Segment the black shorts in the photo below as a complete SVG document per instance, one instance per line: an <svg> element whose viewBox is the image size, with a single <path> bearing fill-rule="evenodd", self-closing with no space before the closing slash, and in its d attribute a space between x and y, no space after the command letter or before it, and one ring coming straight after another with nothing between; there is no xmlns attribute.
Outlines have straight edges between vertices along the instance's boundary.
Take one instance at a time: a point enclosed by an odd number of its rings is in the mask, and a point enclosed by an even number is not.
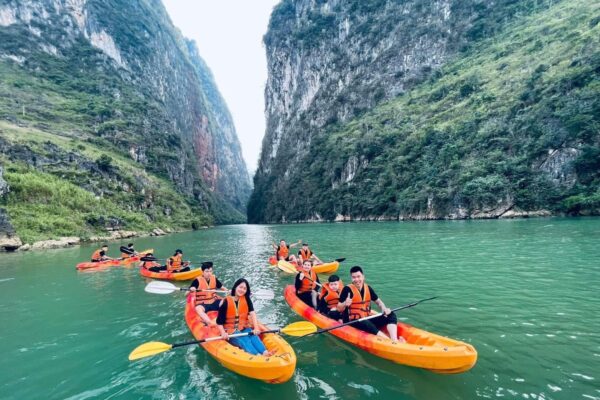
<svg viewBox="0 0 600 400"><path fill-rule="evenodd" d="M329 310L325 315L329 318L337 321L338 320L342 319L342 313L338 311L334 310Z"/></svg>
<svg viewBox="0 0 600 400"><path fill-rule="evenodd" d="M381 328L389 324L397 324L397 319L396 315L392 311L388 316L382 315L378 317L363 321L352 324L353 327L372 334L377 334L380 329Z"/></svg>
<svg viewBox="0 0 600 400"><path fill-rule="evenodd" d="M220 300L215 300L213 303L209 304L197 304L196 306L200 305L201 306L203 307L205 312L207 313L211 311L218 311L219 309Z"/></svg>
<svg viewBox="0 0 600 400"><path fill-rule="evenodd" d="M297 296L307 305L311 307L313 307L312 298L312 292L306 292L302 293L297 293Z"/></svg>

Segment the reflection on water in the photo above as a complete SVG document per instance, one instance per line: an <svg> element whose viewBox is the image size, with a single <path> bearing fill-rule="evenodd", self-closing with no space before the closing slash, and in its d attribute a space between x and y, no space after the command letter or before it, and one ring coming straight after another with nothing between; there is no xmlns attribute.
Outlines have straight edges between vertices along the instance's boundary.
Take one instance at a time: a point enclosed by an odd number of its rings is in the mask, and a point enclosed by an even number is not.
<svg viewBox="0 0 600 400"><path fill-rule="evenodd" d="M338 274L347 281L351 265L363 265L367 280L390 307L437 295L438 299L401 312L399 318L421 328L472 343L479 350L479 363L467 374L444 376L387 362L328 335L288 339L298 354L297 372L291 381L280 385L263 384L229 372L197 346L182 348L131 363L126 359L130 351L143 342L156 340L173 343L192 339L183 318L184 294L179 292L163 296L142 291L147 281L132 267L75 272L74 264L89 257L95 245L37 253L0 255L0 349L6 362L0 364L0 399L39 398L41 393L50 398L139 398L236 399L240 398L333 399L393 398L398 399L461 399L503 397L539 399L600 398L598 382L600 369L599 268L600 219L558 219L541 220L331 224L274 226L247 225L229 226L156 238L138 238L136 248L153 248L161 259L182 247L186 259L214 261L216 275L229 288L236 278L246 277L253 287L274 290L275 300L254 302L261 321L273 327L298 321L281 296L284 286L294 279L267 265L272 243L280 239L308 241L322 260L347 257ZM121 243L113 243L110 248L115 251Z"/></svg>

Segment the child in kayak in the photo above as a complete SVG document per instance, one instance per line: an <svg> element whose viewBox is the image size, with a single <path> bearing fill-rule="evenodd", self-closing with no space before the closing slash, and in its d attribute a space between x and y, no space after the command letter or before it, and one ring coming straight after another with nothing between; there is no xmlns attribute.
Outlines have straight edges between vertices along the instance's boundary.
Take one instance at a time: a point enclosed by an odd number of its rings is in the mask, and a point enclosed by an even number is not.
<svg viewBox="0 0 600 400"><path fill-rule="evenodd" d="M291 262L297 262L296 258L293 254L289 254L289 250L299 245L302 241L299 241L288 246L286 242L282 239L277 247L273 242L272 246L276 252L275 256L278 261L283 259L283 260Z"/></svg>
<svg viewBox="0 0 600 400"><path fill-rule="evenodd" d="M246 279L240 278L234 283L229 296L222 300L219 310L216 322L221 336L224 340L229 340L231 344L251 354L269 356L273 354L266 349L259 337L260 331L252 302L250 298L251 292L249 283ZM230 334L252 332L252 335L233 338L229 338Z"/></svg>
<svg viewBox="0 0 600 400"><path fill-rule="evenodd" d="M343 285L338 275L331 275L326 283L322 287L321 293L319 295L319 302L318 311L330 318L341 322L342 318L342 314L336 309L339 302L340 295Z"/></svg>
<svg viewBox="0 0 600 400"><path fill-rule="evenodd" d="M312 260L305 260L302 265L303 270L296 275L295 282L296 293L301 300L306 304L316 309L317 307L317 300L318 294L315 290L319 281L317 274L312 269Z"/></svg>
<svg viewBox="0 0 600 400"><path fill-rule="evenodd" d="M91 262L100 262L108 260L112 260L112 258L111 258L106 255L108 251L108 245L104 244L101 248L95 251L94 252L91 257Z"/></svg>
<svg viewBox="0 0 600 400"><path fill-rule="evenodd" d="M190 286L190 291L195 292L195 307L196 311L200 317L207 325L212 326L216 325L216 323L210 319L206 313L210 311L218 311L221 298L213 291L203 291L206 290L226 289L213 273L213 262L203 262L201 265L202 275L195 279Z"/></svg>
<svg viewBox="0 0 600 400"><path fill-rule="evenodd" d="M388 336L379 329L386 325L389 334L389 338L393 341L405 342L404 338L397 336L397 317L383 302L377 295L374 289L365 283L363 272L361 266L353 266L350 270L352 284L345 287L342 290L337 308L343 315L344 322L347 322L369 316L371 313L371 301L376 302L383 314L379 317L364 321L357 322L351 325L356 328L379 336L388 338Z"/></svg>

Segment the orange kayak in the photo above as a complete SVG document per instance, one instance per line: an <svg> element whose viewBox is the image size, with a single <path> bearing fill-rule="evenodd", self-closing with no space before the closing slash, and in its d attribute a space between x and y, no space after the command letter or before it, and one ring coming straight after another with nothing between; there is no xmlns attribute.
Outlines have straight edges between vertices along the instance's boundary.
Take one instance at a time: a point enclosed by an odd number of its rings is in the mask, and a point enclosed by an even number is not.
<svg viewBox="0 0 600 400"><path fill-rule="evenodd" d="M296 364L296 356L291 346L280 336L273 333L261 335L261 339L267 349L276 352L271 356L253 355L248 353L224 340L205 342L200 344L205 350L223 366L241 375L269 383L282 383L288 381L293 375ZM194 302L194 297L191 293L187 298L185 310L185 320L191 332L197 340L220 335L216 326L207 327L195 311ZM209 318L216 319L217 311L208 312ZM261 330L268 330L266 326L259 324Z"/></svg>
<svg viewBox="0 0 600 400"><path fill-rule="evenodd" d="M405 339L407 343L397 343L357 329L351 326L346 326L332 330L329 333L372 354L399 364L426 369L436 373L451 374L464 372L472 368L477 360L477 353L474 347L466 343L434 334L414 327L408 324L398 322L398 334ZM340 325L337 321L330 319L307 305L296 296L294 285L288 285L284 291L284 297L294 312L322 329Z"/></svg>
<svg viewBox="0 0 600 400"><path fill-rule="evenodd" d="M146 268L140 267L140 274L145 277L150 278L168 280L180 281L191 280L201 275L202 271L200 268L194 269L189 270L191 271L179 272L169 272L165 271L157 272L150 271Z"/></svg>
<svg viewBox="0 0 600 400"><path fill-rule="evenodd" d="M76 269L79 270L101 267L107 267L114 266L127 265L132 263L139 262L142 256L148 253L153 253L155 249L147 249L142 251L141 251L135 256L124 259L118 259L110 260L99 262L83 262L76 265Z"/></svg>

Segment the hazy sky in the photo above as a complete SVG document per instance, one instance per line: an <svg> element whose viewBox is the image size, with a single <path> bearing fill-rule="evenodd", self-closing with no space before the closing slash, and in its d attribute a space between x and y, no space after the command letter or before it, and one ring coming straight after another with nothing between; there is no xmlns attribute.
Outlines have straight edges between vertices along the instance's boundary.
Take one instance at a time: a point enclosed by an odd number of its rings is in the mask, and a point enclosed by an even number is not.
<svg viewBox="0 0 600 400"><path fill-rule="evenodd" d="M267 77L265 50L261 40L267 29L270 13L279 0L162 0L175 26L179 28L184 36L196 41L200 54L211 69L219 90L224 98L232 115L241 144L244 158L251 174L256 169L265 128L264 111L264 89Z"/></svg>

